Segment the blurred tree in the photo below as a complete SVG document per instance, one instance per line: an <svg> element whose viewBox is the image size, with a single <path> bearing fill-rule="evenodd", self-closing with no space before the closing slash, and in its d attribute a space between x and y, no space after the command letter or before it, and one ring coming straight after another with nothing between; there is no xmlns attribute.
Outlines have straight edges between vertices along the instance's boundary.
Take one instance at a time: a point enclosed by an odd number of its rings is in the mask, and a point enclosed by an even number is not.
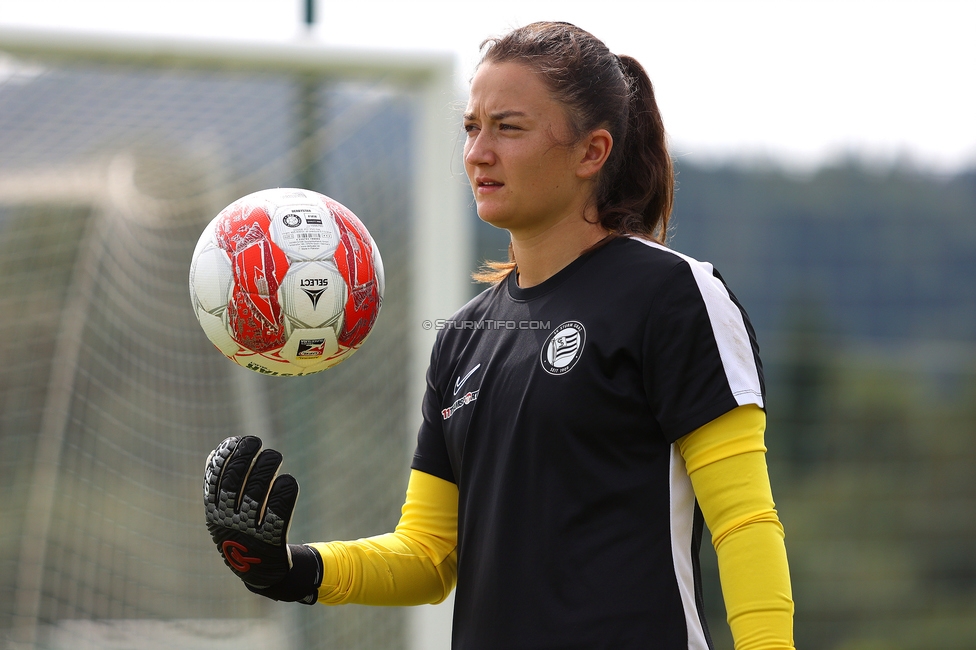
<svg viewBox="0 0 976 650"><path fill-rule="evenodd" d="M796 604L796 646L812 650L976 648L976 472L976 273L976 170L944 178L902 165L874 169L850 160L801 176L771 166L699 166L680 161L672 243L676 249L716 265L748 311L758 332L767 381L769 425L767 439L774 492L787 533ZM705 552L706 602L718 649L730 647L711 553Z"/></svg>

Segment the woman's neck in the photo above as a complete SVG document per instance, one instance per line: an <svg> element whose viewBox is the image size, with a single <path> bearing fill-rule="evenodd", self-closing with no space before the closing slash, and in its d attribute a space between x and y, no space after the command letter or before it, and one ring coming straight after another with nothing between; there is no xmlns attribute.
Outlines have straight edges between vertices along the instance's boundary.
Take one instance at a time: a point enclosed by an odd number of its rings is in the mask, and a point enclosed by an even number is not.
<svg viewBox="0 0 976 650"><path fill-rule="evenodd" d="M610 233L598 222L591 222L579 215L560 220L544 231L527 236L521 236L516 232L512 232L512 246L518 274L518 284L522 289L540 284L554 275L574 261L579 255L605 238Z"/></svg>

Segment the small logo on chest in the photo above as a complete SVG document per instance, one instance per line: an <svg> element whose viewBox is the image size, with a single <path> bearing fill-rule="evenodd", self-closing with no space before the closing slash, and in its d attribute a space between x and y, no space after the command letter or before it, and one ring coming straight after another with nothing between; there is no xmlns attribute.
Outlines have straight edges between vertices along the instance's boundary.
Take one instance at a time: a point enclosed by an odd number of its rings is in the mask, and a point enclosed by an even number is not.
<svg viewBox="0 0 976 650"><path fill-rule="evenodd" d="M581 356L585 344L586 336L584 325L577 321L567 321L557 327L547 338L542 347L540 361L544 370L551 375L560 375L568 373L575 365Z"/></svg>
<svg viewBox="0 0 976 650"><path fill-rule="evenodd" d="M449 419L455 412L471 402L476 401L480 390L476 390L467 393L458 399L449 407L441 411L442 418L445 420Z"/></svg>
<svg viewBox="0 0 976 650"><path fill-rule="evenodd" d="M455 396L459 392L462 385L480 368L481 364L480 363L475 366L462 377L458 377L455 383L454 394Z"/></svg>

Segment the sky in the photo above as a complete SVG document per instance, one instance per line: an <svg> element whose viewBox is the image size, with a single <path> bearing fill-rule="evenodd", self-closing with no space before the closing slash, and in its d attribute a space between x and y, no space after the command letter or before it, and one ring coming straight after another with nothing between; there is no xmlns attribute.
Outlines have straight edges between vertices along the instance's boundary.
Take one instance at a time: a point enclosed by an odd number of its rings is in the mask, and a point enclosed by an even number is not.
<svg viewBox="0 0 976 650"><path fill-rule="evenodd" d="M971 34L976 22L976 0L591 0L585 1L433 0L316 0L316 23L310 31L304 24L305 0L0 0L0 50L3 30L28 29L242 41L281 42L312 39L325 45L371 50L450 51L458 57L458 88L465 86L477 62L479 43L485 38L537 20L569 20L599 37L616 53L634 55L650 72L675 155L703 161L738 159L808 169L852 156L875 165L908 164L945 174L976 167L976 40Z"/></svg>

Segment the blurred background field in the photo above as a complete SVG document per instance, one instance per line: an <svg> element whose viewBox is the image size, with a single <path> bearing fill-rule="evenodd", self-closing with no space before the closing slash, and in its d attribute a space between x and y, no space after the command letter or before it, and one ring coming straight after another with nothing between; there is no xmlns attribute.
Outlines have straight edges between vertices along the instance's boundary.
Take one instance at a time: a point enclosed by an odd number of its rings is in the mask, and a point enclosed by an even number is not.
<svg viewBox="0 0 976 650"><path fill-rule="evenodd" d="M308 48L186 48L166 41L155 50L121 38L71 47L47 37L32 45L3 33L0 57L0 442L0 640L12 648L439 648L410 610L280 606L249 595L222 565L202 523L202 460L222 437L244 431L262 434L281 450L303 488L293 536L300 540L356 537L389 530L398 517L418 413L418 376L426 362L421 319L443 317L478 288L464 277L484 259L504 256L505 234L477 222L459 168L454 86L429 87L444 57L421 58L412 73L407 57L383 74L363 52L330 66L308 63ZM976 167L926 168L909 160L843 157L800 168L768 161L682 156L679 146L677 195L671 243L676 249L716 265L753 318L767 371L769 468L791 558L798 648L832 650L976 648L976 180ZM190 310L187 288L188 259L201 229L221 207L249 191L288 184L317 189L348 205L365 221L384 255L388 293L376 330L362 351L334 370L297 381L261 377L235 367L211 347ZM706 600L716 648L731 649L713 563L706 546ZM443 204L456 229L438 232L423 209L423 188L432 183L459 201ZM417 162L433 136L437 163Z"/></svg>

